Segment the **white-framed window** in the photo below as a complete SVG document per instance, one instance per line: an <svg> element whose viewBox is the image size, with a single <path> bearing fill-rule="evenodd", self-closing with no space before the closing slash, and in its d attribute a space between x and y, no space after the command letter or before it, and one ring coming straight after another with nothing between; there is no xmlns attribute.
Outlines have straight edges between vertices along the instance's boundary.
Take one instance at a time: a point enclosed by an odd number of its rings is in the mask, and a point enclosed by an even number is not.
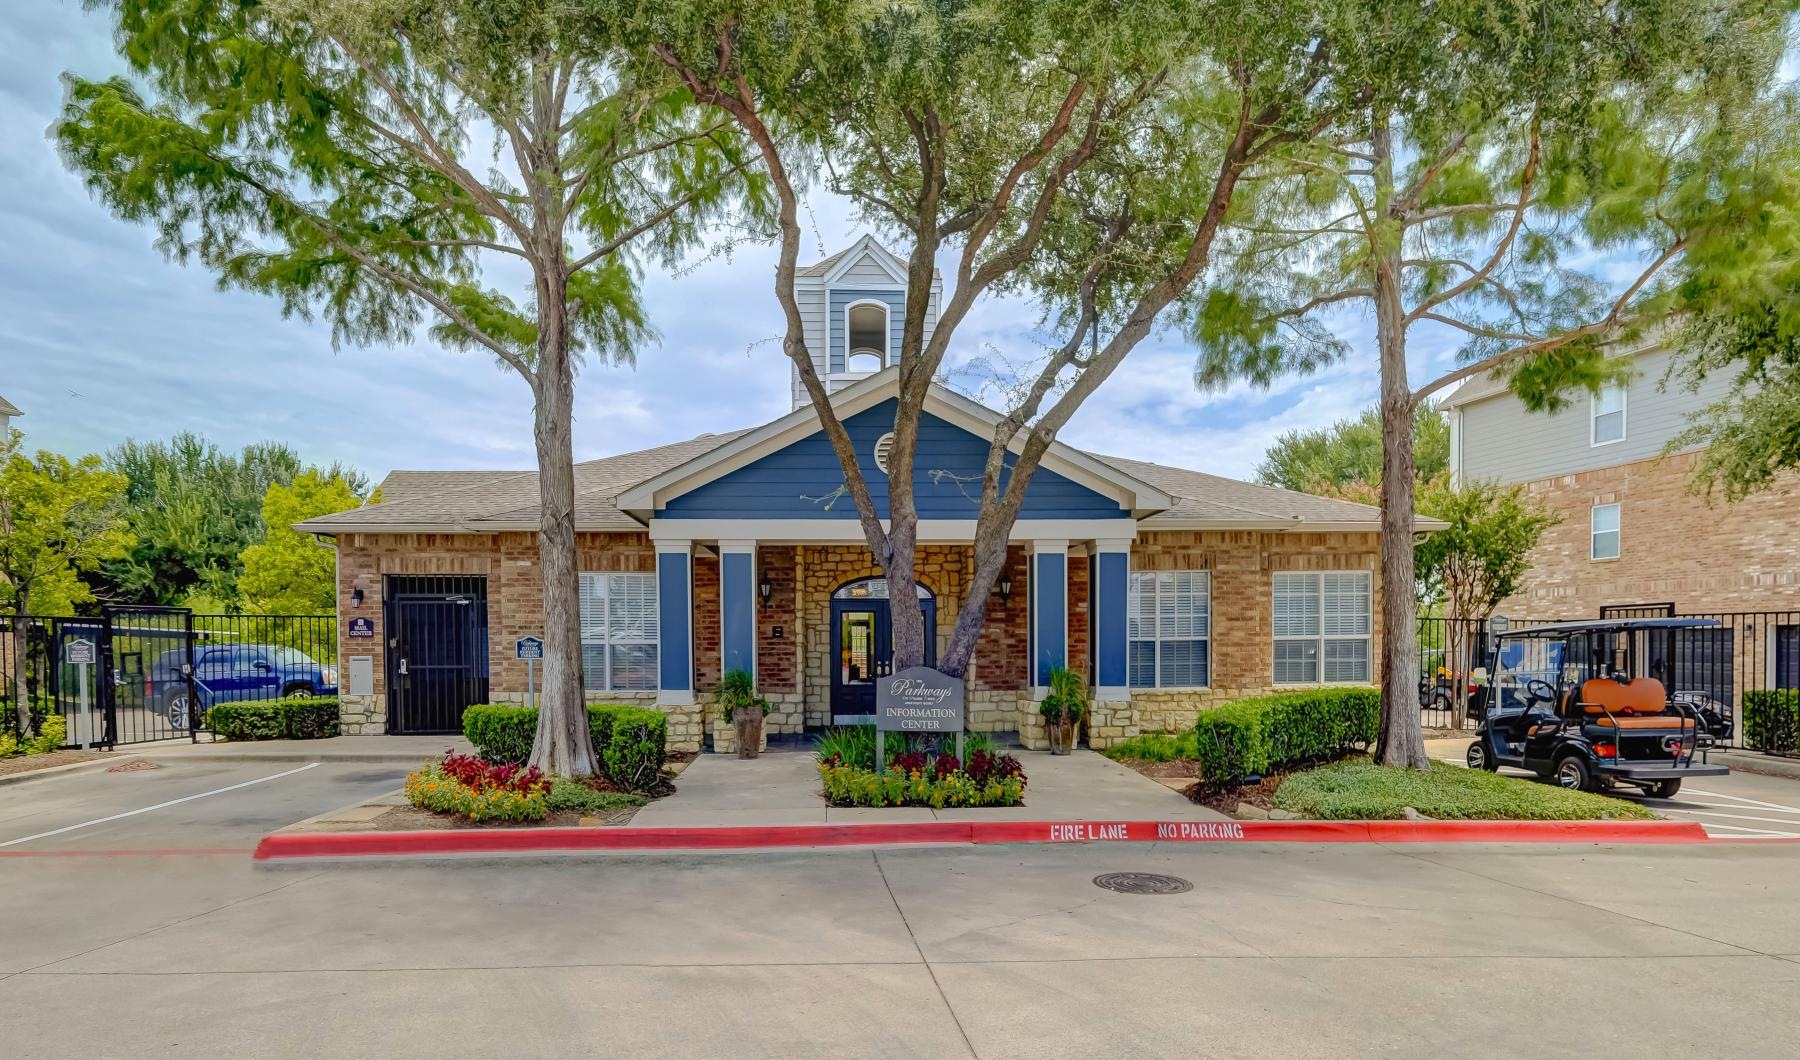
<svg viewBox="0 0 1800 1060"><path fill-rule="evenodd" d="M858 375L876 372L892 362L889 325L890 308L885 302L863 299L848 303L844 309L845 356L844 373Z"/></svg>
<svg viewBox="0 0 1800 1060"><path fill-rule="evenodd" d="M1134 572L1130 577L1128 609L1128 684L1135 688L1200 688L1210 684L1210 574L1203 571L1179 571L1171 572Z"/></svg>
<svg viewBox="0 0 1800 1060"><path fill-rule="evenodd" d="M1278 572L1273 575L1273 681L1277 684L1366 683L1371 679L1372 579L1369 572Z"/></svg>
<svg viewBox="0 0 1800 1060"><path fill-rule="evenodd" d="M580 616L584 689L592 691L655 691L658 684L658 610L656 576L652 573L583 573L579 574Z"/></svg>
<svg viewBox="0 0 1800 1060"><path fill-rule="evenodd" d="M1607 560L1619 558L1620 552L1620 505L1616 503L1593 506L1591 513L1591 542L1590 557L1594 560Z"/></svg>
<svg viewBox="0 0 1800 1060"><path fill-rule="evenodd" d="M1598 446L1623 440L1626 436L1626 391L1624 385L1607 385L1597 393L1591 395L1591 446Z"/></svg>

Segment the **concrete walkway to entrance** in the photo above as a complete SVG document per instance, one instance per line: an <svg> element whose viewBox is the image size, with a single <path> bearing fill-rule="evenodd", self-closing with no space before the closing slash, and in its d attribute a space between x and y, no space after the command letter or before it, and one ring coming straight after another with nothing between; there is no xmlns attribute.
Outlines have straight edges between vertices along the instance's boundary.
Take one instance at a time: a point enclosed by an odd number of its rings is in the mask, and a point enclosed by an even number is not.
<svg viewBox="0 0 1800 1060"><path fill-rule="evenodd" d="M1028 779L1024 806L965 809L827 807L823 799L814 755L802 752L773 752L750 761L719 754L702 754L679 777L675 796L654 802L637 813L627 827L684 827L867 823L871 822L1116 820L1221 821L1228 818L1094 752L1079 749L1069 756L1054 756L1044 752L1016 751Z"/></svg>

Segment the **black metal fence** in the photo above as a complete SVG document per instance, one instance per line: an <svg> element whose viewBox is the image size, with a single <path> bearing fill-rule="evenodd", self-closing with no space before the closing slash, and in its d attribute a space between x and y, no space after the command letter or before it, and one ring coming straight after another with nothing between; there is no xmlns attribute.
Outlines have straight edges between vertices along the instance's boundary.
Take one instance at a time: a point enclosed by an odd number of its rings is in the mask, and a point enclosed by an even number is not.
<svg viewBox="0 0 1800 1060"><path fill-rule="evenodd" d="M28 703L35 734L50 715L62 716L68 745L104 747L161 740L202 738L206 709L217 702L337 694L335 616L198 615L181 608L109 607L97 616L8 616L0 619L0 731L19 734L18 703Z"/></svg>
<svg viewBox="0 0 1800 1060"><path fill-rule="evenodd" d="M1678 617L1716 621L1717 627L1638 632L1637 650L1647 674L1662 680L1672 694L1705 709L1709 707L1731 720L1731 745L1775 753L1800 753L1800 735L1781 719L1791 717L1794 709L1784 705L1800 691L1800 609L1780 611L1691 612ZM1424 725L1446 728L1473 728L1475 719L1458 707L1457 686L1467 689L1472 671L1489 665L1490 634L1483 623L1437 617L1419 619L1421 708ZM1672 604L1602 609L1602 618L1676 617ZM1510 628L1528 627L1553 620L1511 618Z"/></svg>

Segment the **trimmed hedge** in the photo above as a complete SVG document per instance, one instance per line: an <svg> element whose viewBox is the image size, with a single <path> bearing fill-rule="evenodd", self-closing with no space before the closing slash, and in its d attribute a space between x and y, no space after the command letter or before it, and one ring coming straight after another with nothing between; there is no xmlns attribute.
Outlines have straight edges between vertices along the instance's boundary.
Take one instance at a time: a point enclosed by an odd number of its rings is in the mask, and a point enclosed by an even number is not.
<svg viewBox="0 0 1800 1060"><path fill-rule="evenodd" d="M1195 749L1204 780L1212 784L1235 785L1250 777L1291 765L1334 758L1370 746L1379 734L1380 696L1378 690L1357 688L1325 688L1268 695L1236 701L1199 713L1195 731Z"/></svg>
<svg viewBox="0 0 1800 1060"><path fill-rule="evenodd" d="M207 710L203 726L216 735L235 741L282 739L315 739L339 736L339 702L336 696L238 701L216 704Z"/></svg>
<svg viewBox="0 0 1800 1060"><path fill-rule="evenodd" d="M666 716L659 710L619 704L596 704L587 706L590 733L597 762L610 780L637 792L655 785L666 759ZM529 757L537 726L537 708L489 704L471 706L463 713L463 732L484 759L496 763L522 763Z"/></svg>
<svg viewBox="0 0 1800 1060"><path fill-rule="evenodd" d="M1747 745L1754 749L1767 752L1790 753L1800 749L1800 689L1769 689L1744 692L1743 696L1744 732Z"/></svg>

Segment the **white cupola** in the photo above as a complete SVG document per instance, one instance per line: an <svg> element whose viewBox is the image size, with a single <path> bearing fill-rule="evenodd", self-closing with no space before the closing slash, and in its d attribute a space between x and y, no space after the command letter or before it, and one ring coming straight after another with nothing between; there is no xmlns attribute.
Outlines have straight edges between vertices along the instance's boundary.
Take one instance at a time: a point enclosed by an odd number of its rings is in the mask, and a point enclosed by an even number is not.
<svg viewBox="0 0 1800 1060"><path fill-rule="evenodd" d="M805 327L805 339L817 372L831 393L899 361L907 280L906 263L866 235L846 249L796 271L796 296ZM925 325L927 339L935 323L942 292L941 279L935 273ZM794 408L809 403L797 369L790 367Z"/></svg>

